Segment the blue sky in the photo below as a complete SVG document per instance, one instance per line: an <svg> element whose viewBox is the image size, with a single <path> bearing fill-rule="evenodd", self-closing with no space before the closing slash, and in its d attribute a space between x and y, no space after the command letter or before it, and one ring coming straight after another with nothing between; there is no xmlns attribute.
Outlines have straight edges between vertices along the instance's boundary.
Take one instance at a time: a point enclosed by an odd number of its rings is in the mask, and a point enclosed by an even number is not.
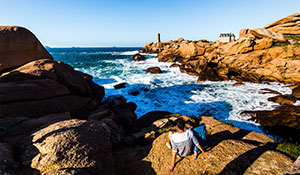
<svg viewBox="0 0 300 175"><path fill-rule="evenodd" d="M212 41L217 40L220 32L233 32L237 37L240 28L253 28L262 27L269 23L286 16L300 11L300 0L0 0L0 25L17 25L25 27L32 31L40 40L43 44L51 47L92 46L142 46L147 43L155 40L157 32L161 33L161 37L162 41L173 40L181 37L192 40L196 40L205 38Z"/></svg>

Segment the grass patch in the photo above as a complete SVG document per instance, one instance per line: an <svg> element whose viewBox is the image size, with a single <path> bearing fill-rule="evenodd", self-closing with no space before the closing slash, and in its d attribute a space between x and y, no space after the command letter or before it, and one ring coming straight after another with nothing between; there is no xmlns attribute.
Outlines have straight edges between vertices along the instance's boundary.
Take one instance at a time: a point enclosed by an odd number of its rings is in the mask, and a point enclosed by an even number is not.
<svg viewBox="0 0 300 175"><path fill-rule="evenodd" d="M163 128L164 129L160 129L156 132L160 135L164 133L167 133L171 130L167 129Z"/></svg>
<svg viewBox="0 0 300 175"><path fill-rule="evenodd" d="M291 44L288 42L277 42L275 43L274 43L272 47L281 47L286 46Z"/></svg>
<svg viewBox="0 0 300 175"><path fill-rule="evenodd" d="M289 143L280 143L276 148L276 150L286 153L292 157L296 159L300 156L300 146L295 144Z"/></svg>
<svg viewBox="0 0 300 175"><path fill-rule="evenodd" d="M296 47L300 47L300 43L298 43L300 40L300 35L289 35L284 37L286 38L286 39L295 41L296 43L292 45L298 46Z"/></svg>
<svg viewBox="0 0 300 175"><path fill-rule="evenodd" d="M300 35L289 35L287 38L291 39L295 41L300 41Z"/></svg>
<svg viewBox="0 0 300 175"><path fill-rule="evenodd" d="M227 125L233 126L235 125L231 122L226 122Z"/></svg>

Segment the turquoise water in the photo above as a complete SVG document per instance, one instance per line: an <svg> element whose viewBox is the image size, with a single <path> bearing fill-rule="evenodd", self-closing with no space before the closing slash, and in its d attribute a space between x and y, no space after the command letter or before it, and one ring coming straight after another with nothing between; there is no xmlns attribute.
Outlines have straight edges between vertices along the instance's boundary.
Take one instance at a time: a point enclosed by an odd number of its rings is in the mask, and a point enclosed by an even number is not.
<svg viewBox="0 0 300 175"><path fill-rule="evenodd" d="M133 61L132 57L140 48L50 48L49 51L55 60L64 62L72 66L77 70L90 74L94 77L94 82L105 87L105 99L110 95L122 95L129 101L136 103L138 107L136 112L139 117L151 111L158 110L163 110L183 115L198 116L200 115L213 116L219 120L232 122L236 126L245 129L263 132L260 126L254 123L249 121L247 116L240 116L240 113L245 110L268 110L273 109L278 105L267 100L273 94L263 94L262 89L266 88L275 90L284 94L291 94L291 88L275 83L267 84L247 83L237 87L233 87L234 81L214 82L208 81L196 83L197 77L181 73L179 68L170 68L171 63L164 63L158 62L156 55L151 55L143 54L147 59L146 61L138 62ZM159 66L164 74L150 74L143 71L152 66ZM112 87L121 82L127 82L126 88L117 90Z"/></svg>

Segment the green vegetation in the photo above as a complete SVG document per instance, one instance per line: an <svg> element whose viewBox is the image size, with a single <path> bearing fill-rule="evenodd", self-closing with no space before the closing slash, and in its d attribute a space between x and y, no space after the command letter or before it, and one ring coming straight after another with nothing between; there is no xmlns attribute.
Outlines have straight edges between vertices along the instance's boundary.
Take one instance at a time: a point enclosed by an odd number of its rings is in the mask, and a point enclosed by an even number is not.
<svg viewBox="0 0 300 175"><path fill-rule="evenodd" d="M232 122L226 122L227 125L234 126Z"/></svg>
<svg viewBox="0 0 300 175"><path fill-rule="evenodd" d="M167 133L171 130L163 128L161 129L160 129L156 132L160 134L158 135L164 134L162 133Z"/></svg>
<svg viewBox="0 0 300 175"><path fill-rule="evenodd" d="M286 39L290 39L296 42L294 45L300 47L300 42L299 44L300 39L300 35L289 35L284 37L288 38Z"/></svg>
<svg viewBox="0 0 300 175"><path fill-rule="evenodd" d="M289 143L281 143L277 146L276 150L286 153L292 157L296 159L298 158L299 155L300 157L300 146L295 144Z"/></svg>
<svg viewBox="0 0 300 175"><path fill-rule="evenodd" d="M293 40L296 41L300 41L300 35L289 35L288 38Z"/></svg>
<svg viewBox="0 0 300 175"><path fill-rule="evenodd" d="M234 126L235 125L231 122L222 122L213 126L214 127L225 124L230 126Z"/></svg>
<svg viewBox="0 0 300 175"><path fill-rule="evenodd" d="M281 47L286 46L290 44L289 42L277 42L273 44L272 47Z"/></svg>

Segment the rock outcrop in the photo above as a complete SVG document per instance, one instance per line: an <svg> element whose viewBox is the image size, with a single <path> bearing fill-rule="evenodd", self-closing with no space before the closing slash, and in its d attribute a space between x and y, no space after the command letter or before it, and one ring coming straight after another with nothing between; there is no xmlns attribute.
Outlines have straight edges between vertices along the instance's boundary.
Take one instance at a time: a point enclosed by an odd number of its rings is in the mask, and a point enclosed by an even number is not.
<svg viewBox="0 0 300 175"><path fill-rule="evenodd" d="M53 113L70 112L74 114L95 108L97 104L101 101L104 96L104 88L95 84L90 76L74 70L72 67L66 64L47 59L42 59L40 60L32 61L18 68L2 74L0 78L0 87L1 105L0 109L2 117L14 117L18 116L29 117L37 117Z"/></svg>
<svg viewBox="0 0 300 175"><path fill-rule="evenodd" d="M36 37L28 30L22 27L14 26L0 26L0 73L6 70L17 67L32 61L44 58L45 59L52 59L52 57L42 45Z"/></svg>
<svg viewBox="0 0 300 175"><path fill-rule="evenodd" d="M268 137L260 133L240 129L214 119L213 117L201 117L202 119L201 123L205 123L209 134L208 136L211 142L210 146L211 154L200 154L196 160L192 161L190 156L182 159L177 158L178 161L172 174L281 174L293 164L292 160L288 157L274 150L274 141ZM166 147L168 133L165 133L155 139L151 144L145 145L137 145L132 148L126 148L117 150L114 154L115 161L117 162L116 170L116 174L171 174L167 171L167 167L171 164L171 150ZM166 125L168 129L174 129L174 124L172 125ZM169 115L165 113L162 117Z"/></svg>
<svg viewBox="0 0 300 175"><path fill-rule="evenodd" d="M244 111L241 115L247 115L251 117L250 120L256 121L258 123L267 131L280 137L282 140L289 141L296 143L300 140L299 131L300 133L300 123L299 119L300 115L300 107L298 106L288 105L284 105L278 107L273 110L248 111Z"/></svg>
<svg viewBox="0 0 300 175"><path fill-rule="evenodd" d="M222 80L231 80L257 82L276 82L300 84L300 64L299 60L300 56L300 49L298 41L290 41L290 37L286 37L275 30L268 30L272 26L276 26L278 22L276 24L268 26L264 28L248 29L242 29L240 32L240 38L236 41L227 43L213 42L209 42L204 40L194 41L185 40L181 38L173 41L162 42L158 44L152 43L147 43L141 51L148 53L158 53L158 60L164 62L174 62L181 63L180 68L181 72L192 75L199 76L198 81L209 80L215 81ZM285 22L288 23L292 22L297 26L299 25L298 18L298 14L295 14L291 21ZM299 35L294 34L292 38L297 39ZM299 29L290 29L294 31Z"/></svg>
<svg viewBox="0 0 300 175"><path fill-rule="evenodd" d="M296 13L289 16L283 18L267 25L263 28L270 30L268 31L274 32L279 34L288 35L300 35L300 13Z"/></svg>

